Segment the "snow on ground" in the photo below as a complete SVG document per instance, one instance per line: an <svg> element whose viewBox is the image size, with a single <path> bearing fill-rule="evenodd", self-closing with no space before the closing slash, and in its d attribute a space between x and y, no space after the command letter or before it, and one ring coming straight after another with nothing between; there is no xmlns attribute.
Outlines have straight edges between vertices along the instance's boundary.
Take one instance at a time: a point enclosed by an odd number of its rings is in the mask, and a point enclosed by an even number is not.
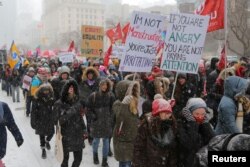
<svg viewBox="0 0 250 167"><path fill-rule="evenodd" d="M6 102L9 106L11 110L17 125L22 133L24 140L23 145L19 148L10 132L8 130L7 152L5 157L4 157L3 161L7 167L60 167L60 163L56 159L54 153L54 148L55 138L53 137L50 143L52 147L50 151L47 151L47 159L41 159L41 152L39 136L35 135L35 131L31 128L30 123L30 117L26 117L24 109L20 111L20 109L25 107L24 99L22 95L22 91L20 89L20 97L21 103L12 103L12 97L7 96L6 92L0 90L0 100ZM83 152L81 167L101 167L102 151L102 142L100 142L99 151L99 155L100 165L94 165L93 162L92 147L88 144L87 139L85 142L86 146ZM109 157L108 162L110 167L114 167L118 166L118 162L113 157ZM73 159L73 155L71 152L70 157L69 166L71 166Z"/></svg>

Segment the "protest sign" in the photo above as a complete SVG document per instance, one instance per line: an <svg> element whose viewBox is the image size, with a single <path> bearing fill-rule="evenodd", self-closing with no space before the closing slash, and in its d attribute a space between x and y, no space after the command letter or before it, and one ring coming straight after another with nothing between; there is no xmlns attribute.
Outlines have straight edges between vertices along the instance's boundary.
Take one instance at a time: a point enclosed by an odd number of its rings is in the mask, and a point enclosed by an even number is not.
<svg viewBox="0 0 250 167"><path fill-rule="evenodd" d="M165 70L196 74L198 72L199 62L201 58L203 50L209 20L209 16L204 16L189 14L170 14L169 22L166 36L163 57L161 64L161 69Z"/></svg>
<svg viewBox="0 0 250 167"><path fill-rule="evenodd" d="M152 68L152 61L155 57L157 53L157 49L161 41L161 33L163 32L165 21L165 16L153 14L134 11L131 16L130 25L125 45L126 53L122 56L119 71L138 72L150 72Z"/></svg>
<svg viewBox="0 0 250 167"><path fill-rule="evenodd" d="M81 52L84 57L100 57L100 50L104 51L103 50L103 44L104 32L104 28L102 27L95 26L83 25L82 28L82 37Z"/></svg>
<svg viewBox="0 0 250 167"><path fill-rule="evenodd" d="M112 51L112 56L110 57L115 58L121 59L124 54L125 54L126 50L125 46L121 45L116 46L118 45L114 45Z"/></svg>
<svg viewBox="0 0 250 167"><path fill-rule="evenodd" d="M72 63L74 59L74 53L70 52L64 52L66 53L61 53L59 56L59 60L63 63Z"/></svg>
<svg viewBox="0 0 250 167"><path fill-rule="evenodd" d="M27 89L29 91L30 90L30 86L31 84L32 78L27 75L25 75L23 79L22 89L23 87L23 89Z"/></svg>

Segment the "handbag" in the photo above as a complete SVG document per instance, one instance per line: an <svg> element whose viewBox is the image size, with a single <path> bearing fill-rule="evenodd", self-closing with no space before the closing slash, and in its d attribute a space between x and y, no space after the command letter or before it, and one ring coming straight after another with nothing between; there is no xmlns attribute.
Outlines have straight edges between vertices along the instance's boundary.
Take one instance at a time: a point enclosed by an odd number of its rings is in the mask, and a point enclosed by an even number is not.
<svg viewBox="0 0 250 167"><path fill-rule="evenodd" d="M63 160L63 151L62 138L61 131L61 127L59 123L59 120L56 127L56 134L55 149L55 154L57 161L61 163Z"/></svg>

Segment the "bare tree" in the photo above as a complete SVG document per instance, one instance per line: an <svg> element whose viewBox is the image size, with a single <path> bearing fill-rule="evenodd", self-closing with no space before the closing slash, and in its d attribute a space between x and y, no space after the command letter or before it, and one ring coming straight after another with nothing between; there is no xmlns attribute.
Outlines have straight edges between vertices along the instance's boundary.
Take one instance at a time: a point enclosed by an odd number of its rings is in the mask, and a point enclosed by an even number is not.
<svg viewBox="0 0 250 167"><path fill-rule="evenodd" d="M239 41L243 48L243 52L241 53L235 49L235 48L231 43L229 39L228 43L228 48L233 52L241 56L245 56L250 50L250 28L248 27L247 20L249 15L248 6L248 0L239 0L241 1L232 0L231 3L228 4L229 9L228 12L229 12L228 19L228 25L231 31L235 36L238 41Z"/></svg>

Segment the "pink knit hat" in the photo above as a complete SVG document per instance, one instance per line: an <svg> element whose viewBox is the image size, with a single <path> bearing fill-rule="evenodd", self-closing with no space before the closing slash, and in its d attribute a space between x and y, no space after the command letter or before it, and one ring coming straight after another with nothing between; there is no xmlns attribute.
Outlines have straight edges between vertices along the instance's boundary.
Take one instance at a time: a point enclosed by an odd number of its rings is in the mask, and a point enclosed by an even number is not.
<svg viewBox="0 0 250 167"><path fill-rule="evenodd" d="M152 104L152 115L155 116L159 115L160 112L172 113L172 107L169 102L162 98L158 99L155 99Z"/></svg>

